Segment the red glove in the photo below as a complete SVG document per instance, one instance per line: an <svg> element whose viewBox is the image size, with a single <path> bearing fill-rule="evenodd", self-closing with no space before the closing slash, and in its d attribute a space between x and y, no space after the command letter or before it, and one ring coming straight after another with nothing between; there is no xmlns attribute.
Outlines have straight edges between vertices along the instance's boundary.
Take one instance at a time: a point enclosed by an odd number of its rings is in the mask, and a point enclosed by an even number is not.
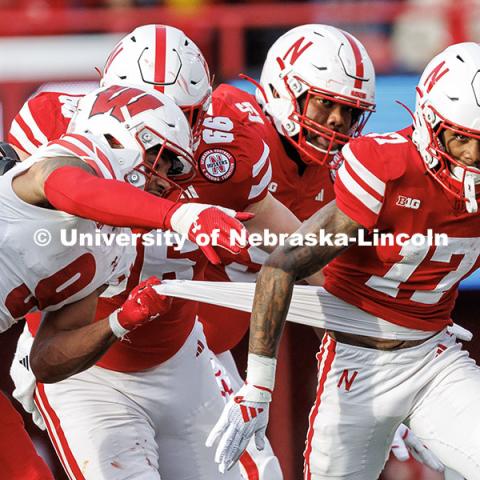
<svg viewBox="0 0 480 480"><path fill-rule="evenodd" d="M154 285L158 285L162 282L157 278L153 276L142 282L132 290L122 307L111 314L109 318L109 323L113 333L119 338L124 337L127 333L144 324L164 314L171 308L172 298L157 293L153 288Z"/></svg>
<svg viewBox="0 0 480 480"><path fill-rule="evenodd" d="M210 262L214 264L220 264L221 260L213 247L218 246L236 255L240 255L239 262L246 261L248 257L248 236L245 228L239 221L246 221L254 217L254 214L246 212L235 212L234 210L222 207L216 207L206 204L186 203L173 205L165 218L165 227L187 236L192 241L197 243ZM211 239L210 244L204 245L205 238Z"/></svg>

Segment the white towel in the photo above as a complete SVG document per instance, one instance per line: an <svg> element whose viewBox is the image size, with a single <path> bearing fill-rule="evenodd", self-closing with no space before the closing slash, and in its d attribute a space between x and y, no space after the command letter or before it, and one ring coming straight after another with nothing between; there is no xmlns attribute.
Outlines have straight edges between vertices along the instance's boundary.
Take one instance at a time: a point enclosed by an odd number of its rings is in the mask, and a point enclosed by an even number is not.
<svg viewBox="0 0 480 480"><path fill-rule="evenodd" d="M295 285L287 320L291 322L348 333L387 339L408 340L417 340L430 337L432 332L406 328L374 316L334 296L321 287ZM170 296L187 299L250 312L252 307L255 288L255 284L238 282L217 282L178 280L163 280L161 285L154 287L159 293Z"/></svg>

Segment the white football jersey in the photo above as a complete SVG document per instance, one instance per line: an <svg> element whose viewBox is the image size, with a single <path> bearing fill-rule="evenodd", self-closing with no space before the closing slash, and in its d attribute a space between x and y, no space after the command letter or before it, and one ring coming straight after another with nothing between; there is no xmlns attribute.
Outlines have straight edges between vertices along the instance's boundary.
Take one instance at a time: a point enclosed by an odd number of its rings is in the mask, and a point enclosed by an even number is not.
<svg viewBox="0 0 480 480"><path fill-rule="evenodd" d="M78 143L79 137L67 137L63 141L40 149L30 158L13 168L0 178L0 331L4 331L30 311L39 310L51 311L84 298L101 286L121 283L128 275L135 256L135 248L130 245L124 246L117 244L113 236L122 233L125 238L129 238L131 230L97 225L95 222L70 215L64 212L31 205L22 201L13 191L12 180L41 158L63 155L73 156L72 149L68 148L69 142ZM105 169L106 154L97 155L99 146L90 137L84 144L95 148L85 149L85 156L79 155L92 165L96 164L98 171L107 172L104 176L108 178L117 178L115 168L110 164ZM83 242L78 241L83 234Z"/></svg>

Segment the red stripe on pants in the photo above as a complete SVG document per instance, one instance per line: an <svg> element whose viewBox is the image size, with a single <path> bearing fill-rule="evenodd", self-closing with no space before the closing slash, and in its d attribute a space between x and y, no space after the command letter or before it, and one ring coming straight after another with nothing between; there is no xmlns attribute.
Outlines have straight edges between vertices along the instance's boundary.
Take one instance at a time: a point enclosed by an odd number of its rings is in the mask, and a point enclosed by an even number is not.
<svg viewBox="0 0 480 480"><path fill-rule="evenodd" d="M86 480L83 475L69 446L64 433L61 427L61 423L58 417L48 401L43 384L37 382L36 397L37 395L36 404L41 412L46 424L49 436L67 475L73 480ZM70 474L70 471L73 475L73 478Z"/></svg>
<svg viewBox="0 0 480 480"><path fill-rule="evenodd" d="M260 478L258 468L254 460L246 450L240 457L239 461L245 470L248 480L259 480Z"/></svg>
<svg viewBox="0 0 480 480"><path fill-rule="evenodd" d="M335 357L336 349L336 341L327 334L325 334L322 343L320 351L317 357L318 361L319 369L323 366L317 389L316 401L309 417L309 429L307 434L306 447L304 454L305 461L304 468L304 480L311 480L310 462L310 458L312 450L312 441L314 434L314 424L321 402L321 397L323 393L327 377Z"/></svg>

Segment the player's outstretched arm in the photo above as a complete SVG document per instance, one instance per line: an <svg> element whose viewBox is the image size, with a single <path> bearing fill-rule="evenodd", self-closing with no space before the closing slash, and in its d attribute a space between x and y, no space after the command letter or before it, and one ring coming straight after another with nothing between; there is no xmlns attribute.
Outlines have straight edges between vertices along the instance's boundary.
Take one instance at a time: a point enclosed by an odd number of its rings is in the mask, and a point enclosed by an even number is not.
<svg viewBox="0 0 480 480"><path fill-rule="evenodd" d="M289 307L294 283L315 273L320 270L347 247L343 245L324 245L320 243L321 239L317 236L317 240L313 246L305 245L287 245L278 248L270 255L260 273L257 281L251 319L249 349L250 353L274 358L277 353L281 333ZM318 212L303 224L297 232L305 237L311 234L318 236L321 230L325 231L325 236L343 234L353 238L361 227L338 209L335 202L331 203Z"/></svg>
<svg viewBox="0 0 480 480"><path fill-rule="evenodd" d="M257 279L250 329L249 353L246 383L229 402L207 440L207 445L211 446L219 438L215 459L221 471L232 468L254 434L258 449L263 449L265 432L268 422L268 410L274 385L276 357L295 282L311 275L320 270L331 260L347 247L341 244L323 245L317 241L313 246L288 244L275 250L268 258ZM355 237L361 226L342 213L333 201L304 223L297 232L302 235L312 234L318 236L322 229L326 235L344 234L349 238Z"/></svg>
<svg viewBox="0 0 480 480"><path fill-rule="evenodd" d="M67 305L55 312L47 312L35 337L30 356L30 361L32 370L38 380L43 383L52 383L60 381L84 370L92 366L116 340L121 339L131 331L163 315L170 309L172 298L157 293L153 287L161 283L156 277L152 277L140 283L132 290L122 307L115 311L106 319L95 321L95 315L99 291L94 292L80 301Z"/></svg>
<svg viewBox="0 0 480 480"><path fill-rule="evenodd" d="M254 214L238 212L209 205L176 203L153 195L121 181L101 178L95 175L93 170L88 164L77 158L71 157L60 157L37 162L23 174L16 177L13 182L13 187L17 195L27 203L46 207L50 206L82 218L86 218L107 225L132 228L173 230L187 237L193 242L201 241L200 248L211 262L218 264L220 260L214 246L226 249L234 254L246 253L247 245L240 240L246 236L241 233L244 228L240 222L252 218ZM204 245L205 235L212 239L214 244ZM231 231L236 231L238 235L231 235Z"/></svg>

